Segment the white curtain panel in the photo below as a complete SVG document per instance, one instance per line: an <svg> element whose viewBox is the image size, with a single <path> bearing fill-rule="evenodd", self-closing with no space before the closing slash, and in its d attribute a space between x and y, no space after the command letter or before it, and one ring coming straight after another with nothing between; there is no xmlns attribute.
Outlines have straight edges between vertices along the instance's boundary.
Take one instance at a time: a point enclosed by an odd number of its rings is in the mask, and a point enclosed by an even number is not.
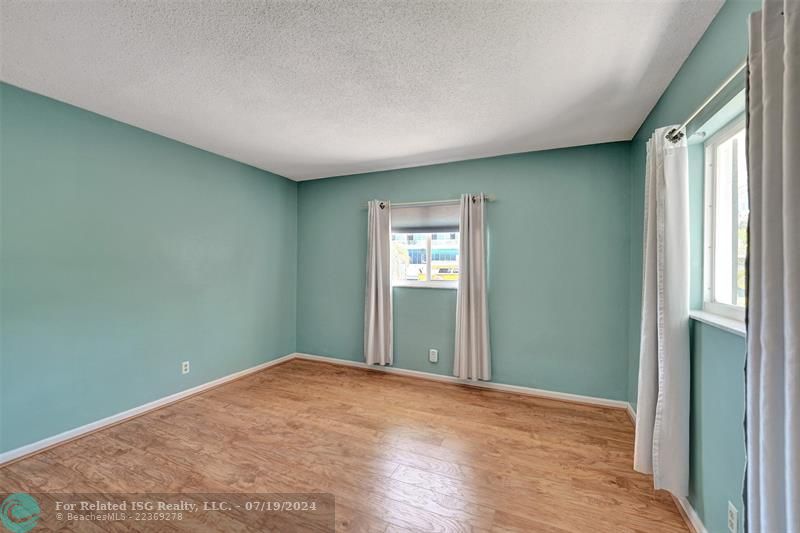
<svg viewBox="0 0 800 533"><path fill-rule="evenodd" d="M767 0L761 11L751 15L748 66L748 124L747 128L750 205L747 349L746 379L747 385L746 426L747 436L747 529L752 533L800 533L800 4L797 0L775 1Z"/></svg>
<svg viewBox="0 0 800 533"><path fill-rule="evenodd" d="M479 380L491 380L491 370L487 296L486 271L485 217L485 194L465 194L461 196L460 213L459 280L458 284L454 365L454 375L462 379Z"/></svg>
<svg viewBox="0 0 800 533"><path fill-rule="evenodd" d="M391 365L393 360L392 292L390 277L391 215L391 207L388 201L373 200L368 203L368 240L366 274L366 288L364 318L364 356L367 364Z"/></svg>
<svg viewBox="0 0 800 533"><path fill-rule="evenodd" d="M655 489L666 489L676 496L686 496L688 492L689 453L690 376L688 303L689 289L688 156L685 138L676 143L669 142L664 135L674 127L658 128L647 144L641 337L634 461L634 470L653 474Z"/></svg>

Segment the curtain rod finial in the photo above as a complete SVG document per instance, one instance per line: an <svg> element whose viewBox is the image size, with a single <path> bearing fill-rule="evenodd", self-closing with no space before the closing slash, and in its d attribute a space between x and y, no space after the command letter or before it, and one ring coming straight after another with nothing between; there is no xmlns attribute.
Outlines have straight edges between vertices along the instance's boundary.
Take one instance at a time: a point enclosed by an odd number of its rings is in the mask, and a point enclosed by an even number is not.
<svg viewBox="0 0 800 533"><path fill-rule="evenodd" d="M665 136L667 140L673 143L676 143L682 139L685 135L683 131L676 128L672 128Z"/></svg>

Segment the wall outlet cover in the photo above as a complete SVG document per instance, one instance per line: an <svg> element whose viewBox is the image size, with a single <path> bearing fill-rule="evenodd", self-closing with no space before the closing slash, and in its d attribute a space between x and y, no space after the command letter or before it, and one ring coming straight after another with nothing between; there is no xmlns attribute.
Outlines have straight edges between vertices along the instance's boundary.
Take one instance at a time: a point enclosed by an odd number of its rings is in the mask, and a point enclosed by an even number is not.
<svg viewBox="0 0 800 533"><path fill-rule="evenodd" d="M438 361L438 350L434 349L430 349L429 352L429 361L432 363L437 363Z"/></svg>
<svg viewBox="0 0 800 533"><path fill-rule="evenodd" d="M190 362L188 361L183 361L181 365L181 373L184 374L188 374L190 371Z"/></svg>

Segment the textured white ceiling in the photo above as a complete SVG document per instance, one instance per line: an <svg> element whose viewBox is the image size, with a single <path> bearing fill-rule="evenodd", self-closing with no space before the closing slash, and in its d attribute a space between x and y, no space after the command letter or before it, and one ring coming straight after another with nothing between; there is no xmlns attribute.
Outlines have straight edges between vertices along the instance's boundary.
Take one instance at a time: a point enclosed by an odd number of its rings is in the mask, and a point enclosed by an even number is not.
<svg viewBox="0 0 800 533"><path fill-rule="evenodd" d="M724 0L622 0L538 1L430 0L401 2L336 0L236 1L0 0L2 41L0 76L4 81L296 180L413 166L535 150L630 139L717 12Z"/></svg>

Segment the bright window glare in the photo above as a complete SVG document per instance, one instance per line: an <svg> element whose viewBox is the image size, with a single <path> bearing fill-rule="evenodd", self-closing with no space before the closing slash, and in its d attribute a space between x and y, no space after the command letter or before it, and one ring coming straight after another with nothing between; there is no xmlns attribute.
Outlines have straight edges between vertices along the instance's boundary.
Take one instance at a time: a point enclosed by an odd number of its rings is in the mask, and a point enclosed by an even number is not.
<svg viewBox="0 0 800 533"><path fill-rule="evenodd" d="M746 305L746 272L747 232L749 212L748 183L746 156L746 132L743 121L732 125L711 138L705 145L709 168L706 191L707 215L706 222L707 226L706 261L706 295L704 307L709 310L741 319Z"/></svg>
<svg viewBox="0 0 800 533"><path fill-rule="evenodd" d="M714 264L713 291L715 301L733 305L733 261L733 191L732 175L733 147L734 139L733 138L718 146L716 150L716 196L715 221L714 252L716 260Z"/></svg>
<svg viewBox="0 0 800 533"><path fill-rule="evenodd" d="M737 240L736 263L737 267L736 276L736 293L735 302L737 306L745 307L746 301L746 260L748 244L747 238L749 215L748 177L745 145L745 131L743 130L736 136L738 148L736 161L737 167L737 196L738 200L737 211Z"/></svg>

